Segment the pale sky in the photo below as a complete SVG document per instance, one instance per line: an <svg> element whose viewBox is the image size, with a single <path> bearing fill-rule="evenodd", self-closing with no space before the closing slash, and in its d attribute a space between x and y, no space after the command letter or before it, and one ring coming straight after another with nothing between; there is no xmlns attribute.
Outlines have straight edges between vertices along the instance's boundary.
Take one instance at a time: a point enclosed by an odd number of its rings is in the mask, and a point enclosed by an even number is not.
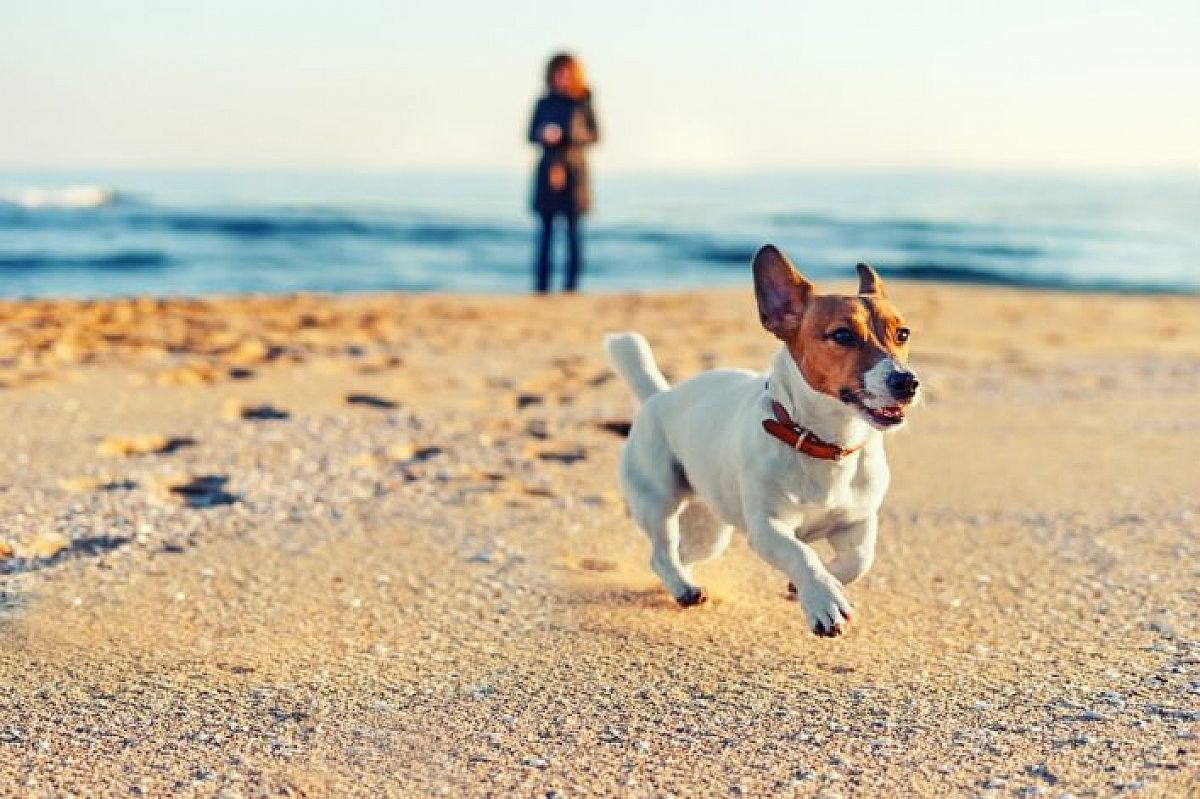
<svg viewBox="0 0 1200 799"><path fill-rule="evenodd" d="M368 0L0 0L0 167L77 167L524 170L532 157L522 138L547 55L565 46L581 55L595 89L604 142L596 154L597 166L612 171L739 171L878 168L1200 173L1200 3L1195 0L955 1L807 2L605 0L601 2L418 2Z"/></svg>

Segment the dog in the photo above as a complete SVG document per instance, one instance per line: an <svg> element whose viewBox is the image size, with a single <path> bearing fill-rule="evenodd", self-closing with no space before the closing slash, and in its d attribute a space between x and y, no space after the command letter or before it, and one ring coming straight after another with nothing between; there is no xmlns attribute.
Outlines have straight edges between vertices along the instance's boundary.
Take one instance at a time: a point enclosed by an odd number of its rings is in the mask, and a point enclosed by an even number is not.
<svg viewBox="0 0 1200 799"><path fill-rule="evenodd" d="M870 265L858 264L858 295L821 295L776 246L766 245L753 258L754 285L761 325L782 342L766 375L745 370L712 369L671 388L663 376L645 339L638 333L610 334L603 340L610 362L641 402L622 452L618 474L629 512L652 542L651 566L675 601L686 608L707 601L706 591L692 580L691 566L722 554L735 527L744 531L755 553L788 576L812 632L824 637L840 636L854 614L843 588L866 573L874 561L880 507L890 480L882 433L900 428L919 394L920 382L908 363L910 329L886 295L880 277ZM824 563L811 544L824 538L831 545L834 557Z"/></svg>

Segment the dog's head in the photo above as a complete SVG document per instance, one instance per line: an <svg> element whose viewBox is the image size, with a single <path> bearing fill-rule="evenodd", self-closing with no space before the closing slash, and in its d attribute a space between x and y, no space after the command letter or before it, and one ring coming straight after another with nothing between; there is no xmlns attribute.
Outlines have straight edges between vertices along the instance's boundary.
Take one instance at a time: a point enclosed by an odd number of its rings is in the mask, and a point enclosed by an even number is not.
<svg viewBox="0 0 1200 799"><path fill-rule="evenodd" d="M920 382L907 364L910 331L894 304L886 297L880 276L867 264L857 265L860 283L857 295L818 295L812 283L798 273L784 254L772 244L760 248L753 261L754 282L761 322L766 329L783 341L807 383L814 389L853 408L879 430L895 429L904 422L907 410L917 398Z"/></svg>

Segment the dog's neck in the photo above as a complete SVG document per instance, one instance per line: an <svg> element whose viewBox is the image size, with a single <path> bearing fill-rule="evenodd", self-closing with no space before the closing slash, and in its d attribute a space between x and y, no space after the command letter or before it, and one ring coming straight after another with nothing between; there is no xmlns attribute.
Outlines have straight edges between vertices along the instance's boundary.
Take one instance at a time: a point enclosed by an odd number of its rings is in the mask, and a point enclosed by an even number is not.
<svg viewBox="0 0 1200 799"><path fill-rule="evenodd" d="M786 347L781 347L773 358L769 376L768 391L772 398L782 403L796 423L806 428L825 442L844 447L853 447L866 444L868 440L882 434L864 420L854 408L811 387L806 380Z"/></svg>

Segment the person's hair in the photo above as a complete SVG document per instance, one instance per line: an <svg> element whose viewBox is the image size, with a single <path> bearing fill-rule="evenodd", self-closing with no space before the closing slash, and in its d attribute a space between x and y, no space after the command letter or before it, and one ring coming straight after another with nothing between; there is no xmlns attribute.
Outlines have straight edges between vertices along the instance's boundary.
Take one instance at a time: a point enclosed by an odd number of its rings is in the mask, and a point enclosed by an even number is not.
<svg viewBox="0 0 1200 799"><path fill-rule="evenodd" d="M568 68L569 82L567 91L570 96L576 99L583 99L588 95L589 91L581 62L572 53L560 52L552 57L547 64L545 74L545 80L547 91L551 92L555 91L554 80L555 75L560 69Z"/></svg>

